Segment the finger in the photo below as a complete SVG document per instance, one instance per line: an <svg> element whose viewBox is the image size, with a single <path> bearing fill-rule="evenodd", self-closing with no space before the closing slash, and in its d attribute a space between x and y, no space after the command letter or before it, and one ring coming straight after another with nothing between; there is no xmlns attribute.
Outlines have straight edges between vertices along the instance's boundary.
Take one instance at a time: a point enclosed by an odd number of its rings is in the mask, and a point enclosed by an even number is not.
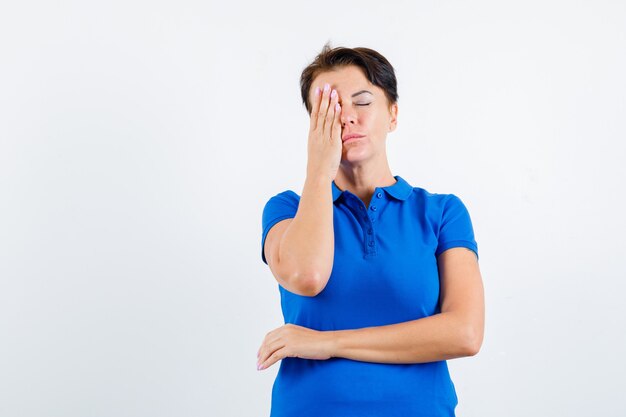
<svg viewBox="0 0 626 417"><path fill-rule="evenodd" d="M260 356L257 360L257 368L262 370L264 366L269 358L276 351L272 350L265 350L263 351L262 351Z"/></svg>
<svg viewBox="0 0 626 417"><path fill-rule="evenodd" d="M337 139L337 140L341 141L341 105L337 102L335 105L335 110L333 124L333 131L332 138L333 140Z"/></svg>
<svg viewBox="0 0 626 417"><path fill-rule="evenodd" d="M283 348L275 352L267 358L267 360L261 363L259 367L260 370L268 368L274 364L278 361L288 356L287 354L287 350Z"/></svg>
<svg viewBox="0 0 626 417"><path fill-rule="evenodd" d="M276 349L271 349L272 344L276 344L275 337L272 335L273 331L267 333L258 351L257 358L257 362L259 363L264 360Z"/></svg>
<svg viewBox="0 0 626 417"><path fill-rule="evenodd" d="M283 348L287 345L285 343L279 340L277 340L269 343L265 343L261 350L259 357L257 361L258 363L262 363L266 361L273 353Z"/></svg>
<svg viewBox="0 0 626 417"><path fill-rule="evenodd" d="M322 92L320 104L318 113L317 122L316 128L323 131L326 117L329 105L330 89L330 84L326 83Z"/></svg>
<svg viewBox="0 0 626 417"><path fill-rule="evenodd" d="M338 94L336 90L332 90L329 106L328 110L325 117L325 121L323 133L323 138L327 139L331 137L333 125L333 121L335 117L335 105L338 101Z"/></svg>
<svg viewBox="0 0 626 417"><path fill-rule="evenodd" d="M274 329L266 334L257 352L257 359L258 361L263 354L263 352L267 350L267 348L271 342L271 341L275 340L275 332L279 329Z"/></svg>
<svg viewBox="0 0 626 417"><path fill-rule="evenodd" d="M313 96L311 104L310 126L310 130L314 130L317 125L317 120L319 116L318 114L319 110L319 105L321 101L321 88L317 85L314 90Z"/></svg>

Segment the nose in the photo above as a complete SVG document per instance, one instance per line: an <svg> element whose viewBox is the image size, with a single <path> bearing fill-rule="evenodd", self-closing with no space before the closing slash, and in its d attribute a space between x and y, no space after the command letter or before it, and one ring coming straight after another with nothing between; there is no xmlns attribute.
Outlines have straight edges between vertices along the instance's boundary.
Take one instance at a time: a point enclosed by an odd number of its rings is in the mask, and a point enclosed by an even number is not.
<svg viewBox="0 0 626 417"><path fill-rule="evenodd" d="M342 107L341 112L340 119L342 127L344 127L348 124L355 124L356 122L356 116L352 110L351 109Z"/></svg>

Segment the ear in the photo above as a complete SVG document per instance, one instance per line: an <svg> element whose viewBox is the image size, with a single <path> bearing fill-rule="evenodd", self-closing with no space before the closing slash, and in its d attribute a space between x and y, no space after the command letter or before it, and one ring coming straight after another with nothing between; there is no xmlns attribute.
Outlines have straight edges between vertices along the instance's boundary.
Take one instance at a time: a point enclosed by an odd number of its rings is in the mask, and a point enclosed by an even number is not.
<svg viewBox="0 0 626 417"><path fill-rule="evenodd" d="M389 132L396 130L397 124L398 105L399 104L396 103L392 104L389 110L390 114L390 117Z"/></svg>

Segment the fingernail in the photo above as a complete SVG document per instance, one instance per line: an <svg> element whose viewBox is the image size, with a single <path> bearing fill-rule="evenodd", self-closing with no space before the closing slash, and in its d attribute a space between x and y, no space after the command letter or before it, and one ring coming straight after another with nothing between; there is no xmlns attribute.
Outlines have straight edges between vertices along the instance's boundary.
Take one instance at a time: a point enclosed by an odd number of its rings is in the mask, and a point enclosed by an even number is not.
<svg viewBox="0 0 626 417"><path fill-rule="evenodd" d="M257 370L261 370L262 369L262 365L260 364L258 364L257 369Z"/></svg>
<svg viewBox="0 0 626 417"><path fill-rule="evenodd" d="M331 95L332 98L335 98L337 94L336 90L332 90Z"/></svg>
<svg viewBox="0 0 626 417"><path fill-rule="evenodd" d="M337 104L336 102L335 108L338 112L339 111L341 107L338 102Z"/></svg>
<svg viewBox="0 0 626 417"><path fill-rule="evenodd" d="M328 92L329 88L330 90L330 86L327 82L324 87L324 91L327 92Z"/></svg>
<svg viewBox="0 0 626 417"><path fill-rule="evenodd" d="M315 95L319 95L319 94L321 90L319 86L318 85L315 89Z"/></svg>

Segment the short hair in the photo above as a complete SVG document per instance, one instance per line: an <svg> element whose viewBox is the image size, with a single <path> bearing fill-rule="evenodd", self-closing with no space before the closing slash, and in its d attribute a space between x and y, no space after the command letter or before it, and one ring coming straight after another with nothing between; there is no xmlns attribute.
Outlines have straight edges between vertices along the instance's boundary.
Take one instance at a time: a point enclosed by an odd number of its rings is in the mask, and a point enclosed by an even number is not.
<svg viewBox="0 0 626 417"><path fill-rule="evenodd" d="M303 71L300 78L300 84L302 101L310 116L312 109L309 100L309 92L313 81L320 73L329 71L349 65L354 65L361 68L365 76L372 84L381 88L384 92L390 106L398 101L397 82L394 69L387 59L375 50L363 47L350 48L342 47L331 48L328 41L324 46L322 50L308 66Z"/></svg>

